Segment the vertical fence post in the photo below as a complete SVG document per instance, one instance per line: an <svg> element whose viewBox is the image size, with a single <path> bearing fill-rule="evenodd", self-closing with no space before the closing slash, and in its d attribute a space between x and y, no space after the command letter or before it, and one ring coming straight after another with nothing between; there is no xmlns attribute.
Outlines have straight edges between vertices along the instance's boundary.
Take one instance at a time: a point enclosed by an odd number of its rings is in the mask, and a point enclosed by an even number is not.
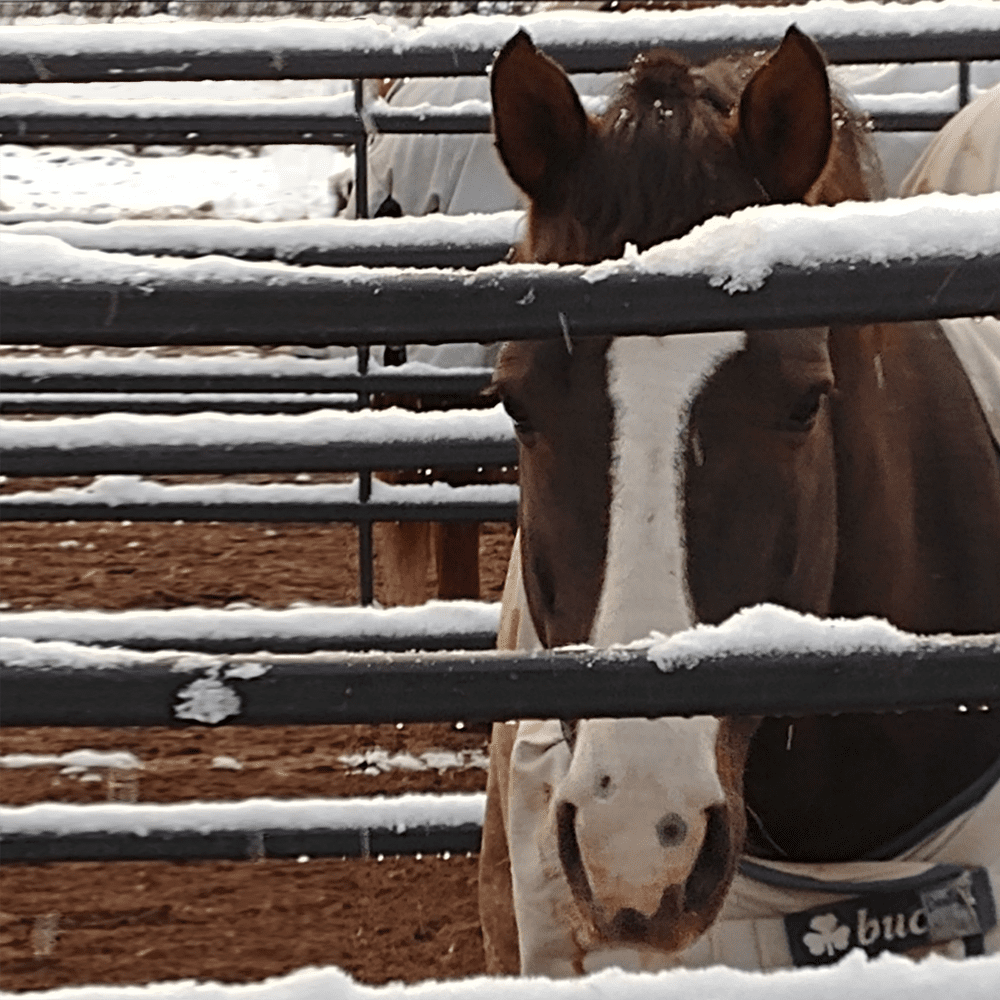
<svg viewBox="0 0 1000 1000"><path fill-rule="evenodd" d="M969 63L965 61L960 61L958 66L959 74L958 80L959 92L959 106L964 107L969 103L970 97L970 70Z"/></svg>
<svg viewBox="0 0 1000 1000"><path fill-rule="evenodd" d="M353 80L355 110L364 128L364 132L355 143L355 197L356 219L368 218L368 195L367 128L364 112L364 79ZM373 601L373 564L372 521L366 518L357 523L360 604L369 606ZM371 493L371 470L359 470L359 501L367 504ZM368 372L370 349L367 344L357 347L358 371L363 377ZM370 393L365 390L358 394L358 408L367 408L370 404Z"/></svg>

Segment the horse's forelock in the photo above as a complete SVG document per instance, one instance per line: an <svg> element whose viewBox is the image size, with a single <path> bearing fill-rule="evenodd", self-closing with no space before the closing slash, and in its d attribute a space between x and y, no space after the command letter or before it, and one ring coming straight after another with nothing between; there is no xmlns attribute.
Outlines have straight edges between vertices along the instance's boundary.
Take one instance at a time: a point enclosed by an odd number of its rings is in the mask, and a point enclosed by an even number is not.
<svg viewBox="0 0 1000 1000"><path fill-rule="evenodd" d="M754 59L719 60L706 67L694 66L674 53L659 49L637 58L605 112L594 123L592 142L566 183L564 195L557 205L534 210L530 236L518 259L586 263L621 255L627 242L643 249L667 239L678 237L707 218L766 198L751 176L741 167L731 137L731 115L739 97L741 85L753 67Z"/></svg>

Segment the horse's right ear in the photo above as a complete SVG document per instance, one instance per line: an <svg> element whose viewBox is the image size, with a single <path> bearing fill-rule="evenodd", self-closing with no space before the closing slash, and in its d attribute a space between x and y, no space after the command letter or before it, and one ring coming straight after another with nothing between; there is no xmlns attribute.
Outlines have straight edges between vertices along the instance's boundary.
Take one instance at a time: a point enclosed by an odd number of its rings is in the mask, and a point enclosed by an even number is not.
<svg viewBox="0 0 1000 1000"><path fill-rule="evenodd" d="M552 192L562 172L580 156L585 144L588 126L587 116L569 79L561 67L538 50L525 32L521 31L510 40L499 53L492 69L491 88L496 146L512 180L534 200L544 201Z"/></svg>

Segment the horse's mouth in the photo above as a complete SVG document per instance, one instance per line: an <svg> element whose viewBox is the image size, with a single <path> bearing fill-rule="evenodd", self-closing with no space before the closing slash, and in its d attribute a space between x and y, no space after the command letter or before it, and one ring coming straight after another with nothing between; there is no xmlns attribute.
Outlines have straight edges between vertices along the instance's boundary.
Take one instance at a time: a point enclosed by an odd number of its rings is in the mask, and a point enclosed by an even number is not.
<svg viewBox="0 0 1000 1000"><path fill-rule="evenodd" d="M694 867L684 883L665 887L657 910L650 916L628 906L609 915L595 898L584 865L575 830L576 806L564 802L557 807L556 820L559 857L579 911L597 937L608 943L646 946L671 953L686 947L710 925L721 906L733 872L732 843L726 821L727 811L724 805L708 808L705 838Z"/></svg>

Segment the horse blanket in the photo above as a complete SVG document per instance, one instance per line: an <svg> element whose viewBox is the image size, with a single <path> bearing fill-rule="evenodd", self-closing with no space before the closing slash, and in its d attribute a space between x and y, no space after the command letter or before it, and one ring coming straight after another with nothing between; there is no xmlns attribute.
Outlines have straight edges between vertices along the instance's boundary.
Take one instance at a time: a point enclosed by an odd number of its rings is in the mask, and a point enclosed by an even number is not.
<svg viewBox="0 0 1000 1000"><path fill-rule="evenodd" d="M931 142L900 185L900 196L907 196L934 192L980 194L1000 190L1000 84L981 94L953 117Z"/></svg>
<svg viewBox="0 0 1000 1000"><path fill-rule="evenodd" d="M914 831L909 844L886 845L881 858L834 864L793 864L744 858L716 924L681 956L678 963L691 968L719 964L745 969L770 969L792 966L830 964L858 946L873 954L888 950L920 955L932 949L953 957L1000 952L1000 930L997 926L995 901L1000 899L1000 760L980 782L924 825L933 832ZM936 901L963 912L935 913Z"/></svg>

